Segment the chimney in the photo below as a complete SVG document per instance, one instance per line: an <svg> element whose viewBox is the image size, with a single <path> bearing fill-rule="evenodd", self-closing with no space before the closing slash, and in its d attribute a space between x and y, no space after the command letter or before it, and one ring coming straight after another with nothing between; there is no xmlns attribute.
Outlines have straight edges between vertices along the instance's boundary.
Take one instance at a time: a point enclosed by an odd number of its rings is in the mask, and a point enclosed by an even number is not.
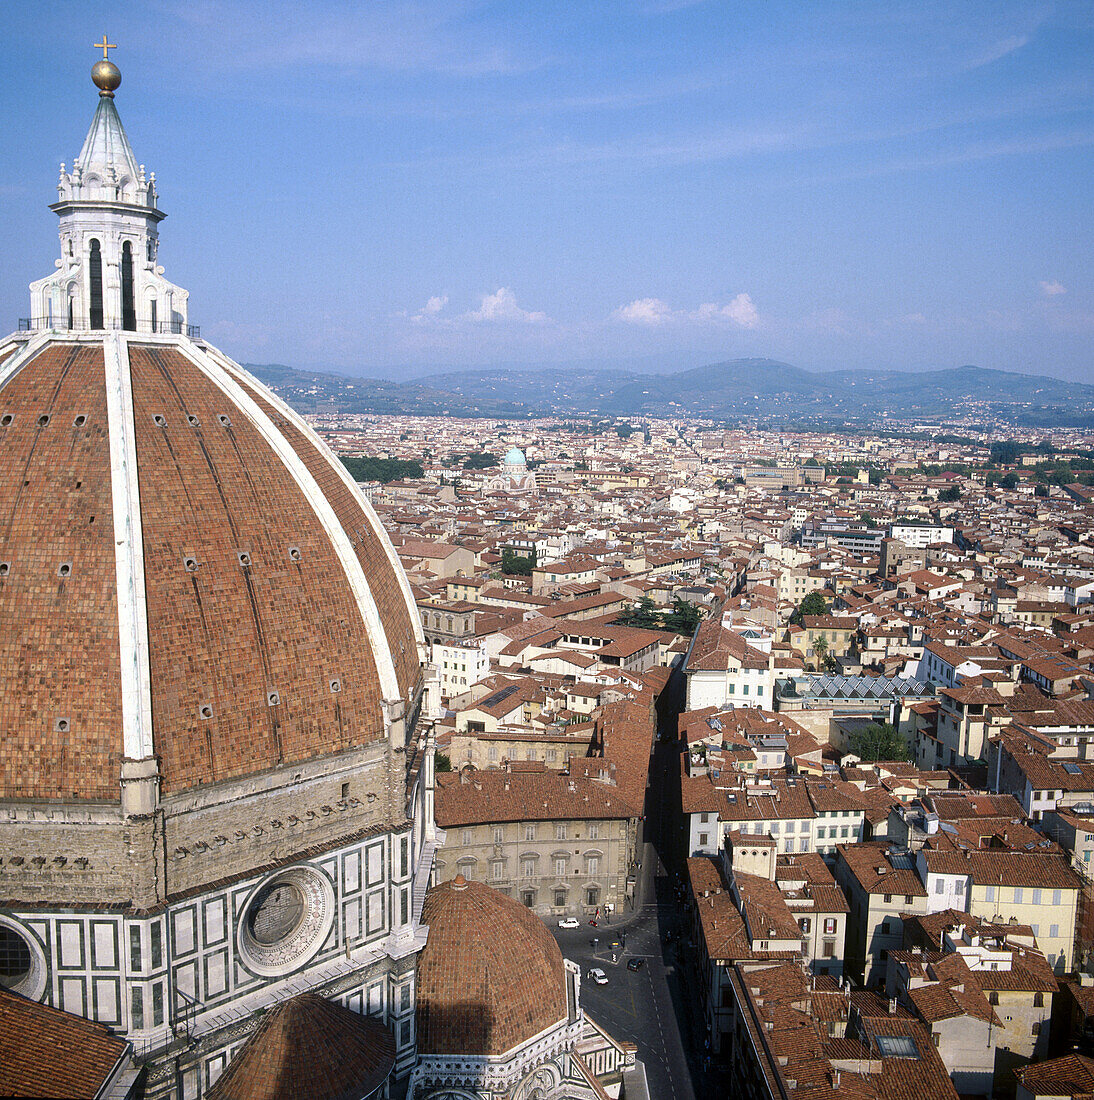
<svg viewBox="0 0 1094 1100"><path fill-rule="evenodd" d="M890 1015L895 1015L897 1007L897 998L891 997L889 1000L889 1005L888 1010Z"/></svg>

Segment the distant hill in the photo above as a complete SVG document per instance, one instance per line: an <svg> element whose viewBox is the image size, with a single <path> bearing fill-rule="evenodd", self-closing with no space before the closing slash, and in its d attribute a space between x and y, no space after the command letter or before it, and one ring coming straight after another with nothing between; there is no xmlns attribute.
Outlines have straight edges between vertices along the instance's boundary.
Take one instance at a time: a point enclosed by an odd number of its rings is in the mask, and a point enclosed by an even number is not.
<svg viewBox="0 0 1094 1100"><path fill-rule="evenodd" d="M769 359L740 359L668 374L643 374L615 369L536 370L494 369L440 373L404 383L300 370L277 364L247 366L301 412L331 411L476 417L689 415L731 422L742 418L767 422L827 425L930 419L955 416L1006 420L1019 426L1094 425L1094 386L971 366L916 372L842 370L816 373Z"/></svg>

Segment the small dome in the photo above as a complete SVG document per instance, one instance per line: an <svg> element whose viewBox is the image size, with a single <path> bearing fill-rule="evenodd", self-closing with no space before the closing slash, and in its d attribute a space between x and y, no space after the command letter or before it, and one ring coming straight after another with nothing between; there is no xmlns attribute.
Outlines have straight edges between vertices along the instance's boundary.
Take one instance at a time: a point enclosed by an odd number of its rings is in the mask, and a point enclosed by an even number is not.
<svg viewBox="0 0 1094 1100"><path fill-rule="evenodd" d="M426 897L422 920L429 928L428 939L419 959L417 1016L419 1053L426 1054L479 1056L504 1054L567 1016L566 979L561 951L542 921L522 904L481 883L463 881L459 875L456 880L435 886Z"/></svg>
<svg viewBox="0 0 1094 1100"><path fill-rule="evenodd" d="M210 1100L299 1100L303 1097L322 1096L331 1100L357 1100L375 1095L387 1079L395 1063L395 1041L391 1031L376 1019L366 1017L314 993L304 993L272 1007L207 1095Z"/></svg>
<svg viewBox="0 0 1094 1100"><path fill-rule="evenodd" d="M511 447L504 457L503 463L508 466L522 466L526 465L526 459L524 454L518 447Z"/></svg>

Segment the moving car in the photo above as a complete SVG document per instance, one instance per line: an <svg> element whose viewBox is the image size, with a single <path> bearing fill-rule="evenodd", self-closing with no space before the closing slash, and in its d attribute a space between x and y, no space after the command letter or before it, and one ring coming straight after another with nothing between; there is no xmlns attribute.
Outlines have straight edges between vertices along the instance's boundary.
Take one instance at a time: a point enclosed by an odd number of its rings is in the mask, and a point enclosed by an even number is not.
<svg viewBox="0 0 1094 1100"><path fill-rule="evenodd" d="M630 958L627 963L627 969L631 971L639 971L643 967L645 959L639 958Z"/></svg>
<svg viewBox="0 0 1094 1100"><path fill-rule="evenodd" d="M574 929L578 928L582 925L579 920L573 917L567 917L558 920L558 927L562 929Z"/></svg>
<svg viewBox="0 0 1094 1100"><path fill-rule="evenodd" d="M588 977L594 982L601 985L607 984L608 978L604 971L600 968L591 968L588 973Z"/></svg>

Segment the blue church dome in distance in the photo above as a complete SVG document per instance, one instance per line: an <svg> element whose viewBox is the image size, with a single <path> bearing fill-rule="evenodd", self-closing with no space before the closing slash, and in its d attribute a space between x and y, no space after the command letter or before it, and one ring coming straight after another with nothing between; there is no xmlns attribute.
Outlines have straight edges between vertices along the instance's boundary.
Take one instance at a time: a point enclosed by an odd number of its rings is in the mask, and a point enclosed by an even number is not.
<svg viewBox="0 0 1094 1100"><path fill-rule="evenodd" d="M513 447L504 455L503 464L507 466L522 466L526 465L526 461L524 453L518 447Z"/></svg>

